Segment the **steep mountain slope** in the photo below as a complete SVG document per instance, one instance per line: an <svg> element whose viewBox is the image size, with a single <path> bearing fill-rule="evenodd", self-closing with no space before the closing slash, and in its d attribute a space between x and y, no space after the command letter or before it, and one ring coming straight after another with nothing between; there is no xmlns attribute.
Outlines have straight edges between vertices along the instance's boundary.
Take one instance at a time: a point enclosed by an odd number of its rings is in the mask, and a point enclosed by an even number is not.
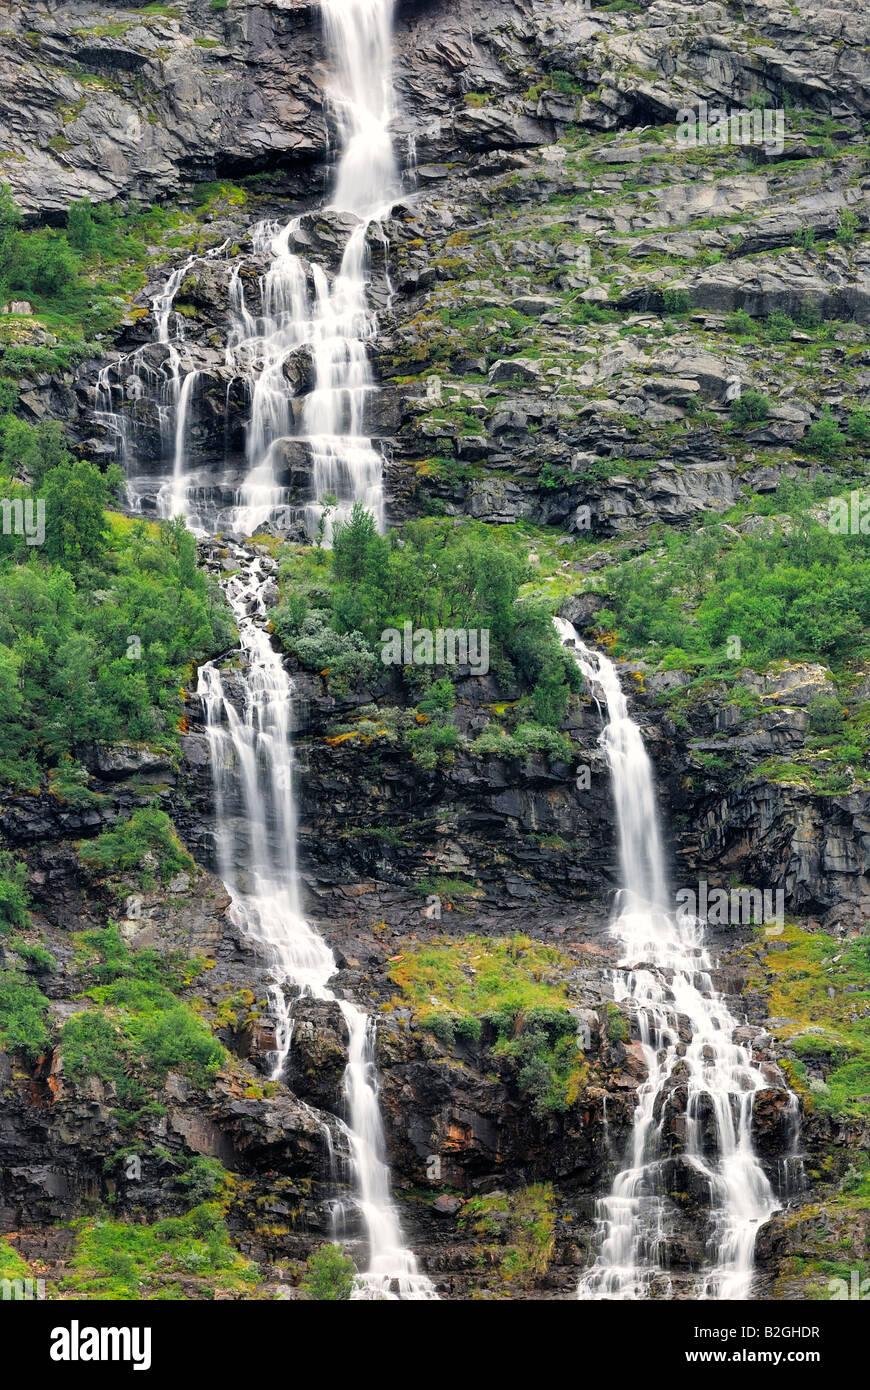
<svg viewBox="0 0 870 1390"><path fill-rule="evenodd" d="M364 425L384 454L388 522L424 564L447 617L455 572L436 557L458 531L516 578L519 599L565 617L614 655L655 765L674 884L783 891L786 925L715 923L715 977L772 1087L755 1111L755 1148L785 1204L757 1239L760 1294L821 1299L867 1257L867 908L870 897L870 658L866 532L832 531L828 498L861 493L870 443L867 20L848 7L425 3L396 9L394 138L406 194L367 235L376 380ZM606 931L618 874L614 813L593 692L575 690L548 709L537 658L449 671L449 690L383 667L373 616L350 609L335 560L306 537L300 513L317 498L310 452L289 440L281 478L291 523L247 539L271 574L271 623L295 682L300 868L306 909L337 954L336 988L377 1016L382 1109L395 1188L409 1242L444 1297L570 1297L598 1242L594 1206L622 1160L645 1067L632 1011L613 1002L614 942ZM3 791L3 1105L0 1114L0 1225L32 1272L46 1271L54 1295L297 1296L304 1261L329 1237L331 1202L349 1181L339 1162L347 1031L336 1003L300 1002L286 1079L270 1080L276 1028L266 965L233 923L217 867L208 744L191 664L232 648L232 626L213 585L169 658L172 622L139 632L146 600L135 595L86 668L69 661L66 690L124 658L130 632L144 638L152 723L111 689L108 728L77 708L64 735L45 739L9 704L23 752ZM0 321L3 404L32 426L59 419L72 454L110 466L124 419L150 506L177 444L130 355L155 336L154 294L192 253L225 248L186 266L170 308L198 377L188 419L187 460L232 492L244 475L248 387L228 365L224 346L235 283L252 294L271 257L250 226L299 213L298 254L336 272L350 223L319 208L335 137L316 5L201 1L98 13L86 4L14 7L0 40L4 178L37 240L81 198L110 203L125 241L79 246L72 280L3 291L19 307ZM170 537L132 540L119 518L113 543L83 563L57 550L84 611L126 595L122 550L165 596L188 581ZM706 1193L690 1185L672 1194L681 1215L668 1240L676 1293L690 1291L710 1232ZM783 140L683 144L678 117L703 102L745 110ZM28 618L55 651L38 599L11 591L17 617L0 635L32 687L50 680L21 637ZM200 543L199 564L212 581L239 569L239 554L221 538ZM6 425L8 471L39 486L52 461L28 455ZM295 399L311 393L312 363L300 350L283 367ZM129 1218L186 1222L133 1247ZM800 1097L800 1140L776 1086L784 1076ZM683 1148L677 1101L667 1121L673 1154ZM154 342L144 364L158 376L167 350ZM133 819L158 807L175 825ZM21 544L2 564L25 569Z"/></svg>

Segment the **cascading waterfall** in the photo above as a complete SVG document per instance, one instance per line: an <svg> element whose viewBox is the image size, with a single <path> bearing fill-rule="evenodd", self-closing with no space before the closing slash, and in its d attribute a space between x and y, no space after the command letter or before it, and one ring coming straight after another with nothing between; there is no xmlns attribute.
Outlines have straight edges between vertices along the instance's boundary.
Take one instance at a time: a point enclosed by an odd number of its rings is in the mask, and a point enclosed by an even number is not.
<svg viewBox="0 0 870 1390"><path fill-rule="evenodd" d="M251 382L252 405L247 442L247 473L232 523L235 531L248 534L283 510L284 495L280 483L281 460L275 446L292 436L309 451L312 499L304 508L305 528L312 537L323 520L328 541L334 521L346 517L356 501L362 502L383 526L382 458L365 431L365 407L375 388L366 347L378 328L366 301L369 227L402 191L389 128L394 106L392 84L392 0L322 0L324 27L335 74L328 95L337 117L340 157L329 208L357 217L332 283L323 269L293 251L300 218L282 228L263 222L251 230L254 252L270 251L273 261L260 281L260 313L251 313L240 278L235 276L231 289L232 326L227 351L227 363ZM284 370L289 355L303 349L311 354L313 385L293 410Z"/></svg>
<svg viewBox="0 0 870 1390"><path fill-rule="evenodd" d="M225 676L214 662L201 667L197 692L204 710L211 754L218 863L232 900L233 920L262 951L270 966L277 1041L273 1077L280 1077L292 1044L292 1003L288 1003L287 992L335 1001L328 983L338 968L331 950L305 918L299 903L296 858L296 809L294 789L293 688L280 655L271 646L263 587L270 576L266 561L243 546L230 545L231 555L240 568L226 583L226 593L237 619L244 669L240 676L244 694L244 709L240 715L226 689ZM430 1300L437 1297L429 1280L418 1272L413 1254L405 1247L391 1193L378 1103L374 1057L374 1026L366 1014L345 999L337 999L350 1038L344 1084L349 1117L345 1131L356 1194L354 1204L363 1219L368 1245L368 1264L355 1295L360 1298ZM337 1203L335 1216L342 1222L346 1209Z"/></svg>
<svg viewBox="0 0 870 1390"><path fill-rule="evenodd" d="M146 397L155 405L162 451L172 456L172 472L157 493L154 505L159 517L188 516L186 450L190 408L200 373L194 369L185 352L183 321L178 315L174 333L172 322L175 299L188 272L199 261L220 257L230 244L226 240L208 251L193 253L175 268L150 303L154 327L152 342L101 368L96 385L94 419L113 436L119 459L127 474L127 501L133 511L143 510L143 481L131 474L130 467L135 461L135 448L127 416L114 406Z"/></svg>
<svg viewBox="0 0 870 1390"><path fill-rule="evenodd" d="M315 498L334 492L339 516L360 499L382 520L381 459L361 430L366 397L373 389L365 345L375 326L366 307L367 226L372 215L396 192L396 174L388 128L391 111L391 0L323 0L324 22L335 61L341 149L334 204L358 215L332 285L323 269L296 256L291 246L299 218L282 227L263 221L250 232L255 253L272 252L272 262L260 282L260 312L250 312L238 270L230 281L231 329L226 348L226 363L247 378L251 391L246 478L232 518L232 529L247 535L281 511L284 497L276 474L275 445L290 435L307 442L312 454ZM304 994L335 1001L328 984L337 969L333 953L303 915L297 889L292 683L269 637L265 589L271 578L270 562L232 541L228 547L239 568L223 585L238 622L242 664L243 712L236 709L219 666L209 662L200 671L198 690L206 719L212 762L218 863L232 899L233 918L269 961L276 1026L275 1078L281 1075L292 1045L292 998ZM359 1281L356 1297L430 1300L438 1297L405 1245L391 1193L377 1093L374 1023L346 999L337 999L349 1036L344 1088L347 1111L345 1135L355 1191L353 1206L362 1218L368 1243L368 1266ZM172 514L190 515L185 454L186 417L197 377L190 371L176 394L174 466L169 508ZM311 354L315 383L302 404L299 430L284 368L289 355L302 348ZM345 1234L348 1205L335 1202L336 1237ZM161 307L158 330L167 332L170 312ZM184 270L165 292L169 307ZM322 512L313 504L308 519L314 527Z"/></svg>
<svg viewBox="0 0 870 1390"><path fill-rule="evenodd" d="M704 1270L698 1276L696 1297L745 1300L751 1292L755 1238L761 1226L780 1205L752 1148L751 1127L755 1092L770 1085L753 1061L750 1048L731 1041L738 1024L710 981L711 962L704 946L704 925L696 918L675 913L669 904L652 769L638 726L631 719L614 665L603 655L586 648L569 622L554 620L590 686L604 697L608 720L601 737L610 770L617 817L622 885L611 930L623 950L614 975L614 998L635 1016L648 1075L638 1091L630 1152L609 1193L597 1206L600 1243L597 1261L581 1279L579 1299L637 1299L670 1294L668 1250L675 1212L669 1196L680 1161L698 1190L706 1189L710 1223ZM665 1128L675 1089L685 1092L681 1153L670 1153ZM681 1019L688 1020L689 1038L681 1028Z"/></svg>

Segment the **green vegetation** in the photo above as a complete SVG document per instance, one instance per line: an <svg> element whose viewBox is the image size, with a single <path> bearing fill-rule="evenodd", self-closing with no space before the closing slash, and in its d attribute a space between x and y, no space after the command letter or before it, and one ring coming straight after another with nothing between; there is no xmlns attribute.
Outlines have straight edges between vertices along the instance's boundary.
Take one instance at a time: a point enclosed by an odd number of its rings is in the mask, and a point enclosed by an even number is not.
<svg viewBox="0 0 870 1390"><path fill-rule="evenodd" d="M233 626L219 590L197 569L195 541L180 521L153 526L111 517L104 522L105 481L89 464L61 464L45 474L47 546L26 547L21 536L0 536L0 713L6 732L0 763L0 781L13 786L34 786L44 768L70 767L69 756L85 741L147 740L168 750L176 746L184 708L183 685L191 663L229 645Z"/></svg>
<svg viewBox="0 0 870 1390"><path fill-rule="evenodd" d="M546 1273L553 1255L555 1240L555 1215L554 1194L551 1184L535 1184L506 1193L502 1192L473 1198L463 1205L458 1224L466 1238L473 1236L482 1246L476 1260L483 1274L481 1289L492 1295L509 1297L512 1291L529 1289Z"/></svg>
<svg viewBox="0 0 870 1390"><path fill-rule="evenodd" d="M146 211L134 208L124 213L115 205L91 203L87 198L73 203L68 210L66 228L41 228L22 230L21 219L7 184L0 183L0 304L11 297L26 297L33 305L35 313L56 338L55 346L41 350L61 362L64 352L87 350L94 336L112 331L130 310L130 300L154 270L154 243L162 239L188 246L209 235L198 218L221 205L234 205L245 198L242 189L220 184L201 185L196 213L191 214L169 204L156 204ZM22 348L22 366L37 362L39 349ZM2 376L12 365L7 356L0 366Z"/></svg>
<svg viewBox="0 0 870 1390"><path fill-rule="evenodd" d="M741 425L762 421L769 415L770 405L768 399L762 394L754 390L747 390L731 402L730 409L731 418L736 424Z"/></svg>
<svg viewBox="0 0 870 1390"><path fill-rule="evenodd" d="M0 1047L12 1053L18 1054L27 1061L32 1062L45 1050L49 1041L47 1021L49 1001L41 992L33 980L13 970L7 969L0 979Z"/></svg>
<svg viewBox="0 0 870 1390"><path fill-rule="evenodd" d="M822 412L820 418L808 429L805 439L806 449L816 456L826 460L838 457L844 450L847 442L846 437L839 429L830 409L826 407Z"/></svg>
<svg viewBox="0 0 870 1390"><path fill-rule="evenodd" d="M105 1218L76 1221L76 1247L69 1271L59 1287L64 1298L108 1300L179 1299L197 1296L211 1299L217 1289L246 1293L257 1281L257 1269L232 1246L221 1206L217 1203L202 1203L180 1218L167 1218L151 1225L133 1224Z"/></svg>
<svg viewBox="0 0 870 1390"><path fill-rule="evenodd" d="M420 1027L431 1030L447 1047L458 1041L479 1042L486 1024L494 1037L492 1056L505 1060L521 1089L531 1096L536 1113L541 1115L566 1109L575 1100L585 1072L583 1058L577 1047L577 1021L567 1007L568 993L563 976L570 962L555 949L521 936L500 940L472 936L460 940L434 942L403 953L402 958L390 966L390 977L403 993L394 1002L411 1004Z"/></svg>
<svg viewBox="0 0 870 1390"><path fill-rule="evenodd" d="M507 683L518 678L531 687L535 721L548 727L557 726L564 714L571 689L580 685L575 664L564 655L550 622L551 610L545 600L520 597L520 588L530 575L525 561L486 526L469 522L459 527L433 519L407 523L401 534L378 535L372 515L357 503L348 522L336 523L332 551L300 552L290 547L282 558L282 598L271 619L284 645L307 664L322 669L341 687L387 674L380 657L382 632L389 627L401 632L406 621L415 629L462 629L489 632L489 662L498 680ZM397 668L411 693L426 694L432 682L446 675L445 667L418 665ZM430 740L437 735L430 729L420 740ZM447 721L431 720L441 730ZM454 735L438 734L449 743Z"/></svg>
<svg viewBox="0 0 870 1390"><path fill-rule="evenodd" d="M349 1299L355 1285L357 1271L353 1260L343 1253L339 1245L325 1244L308 1256L300 1285L305 1299L311 1301L345 1301Z"/></svg>
<svg viewBox="0 0 870 1390"><path fill-rule="evenodd" d="M842 1119L870 1116L870 940L863 937L838 942L821 932L807 932L790 923L776 943L779 949L762 954L753 984L765 991L772 1031L792 1057L788 1074L793 1085L802 1093L804 1108L816 1108Z"/></svg>
<svg viewBox="0 0 870 1390"><path fill-rule="evenodd" d="M181 846L168 815L153 807L139 809L113 829L102 832L95 840L84 843L80 850L80 857L88 866L106 873L127 873L138 869L138 885L144 890L155 884L155 873L164 884L183 870L193 874L195 867L193 859Z"/></svg>
<svg viewBox="0 0 870 1390"><path fill-rule="evenodd" d="M0 851L0 934L7 932L10 927L26 928L30 924L29 895L27 888L28 873L26 863L16 862L8 851Z"/></svg>
<svg viewBox="0 0 870 1390"><path fill-rule="evenodd" d="M834 534L811 515L812 498L786 485L777 494L776 505L792 514L788 527L772 521L769 533L737 535L716 521L689 535L661 532L658 549L613 568L606 582L608 605L598 618L601 628L617 630L617 653L664 658L668 665L733 670L736 664L760 668L775 658L852 660L866 650L870 607L870 536ZM739 653L729 652L729 638L740 637Z"/></svg>
<svg viewBox="0 0 870 1390"><path fill-rule="evenodd" d="M117 926L84 932L78 939L80 951L78 966L87 999L97 1006L68 1018L60 1035L65 1071L76 1081L93 1075L114 1086L121 1108L117 1117L120 1124L135 1126L141 1112L154 1109L154 1092L170 1070L186 1075L197 1087L209 1087L227 1058L223 1047L193 1010L176 997L175 991L200 968L201 962L185 960L179 953L163 958L150 949L133 953L121 939Z"/></svg>
<svg viewBox="0 0 870 1390"><path fill-rule="evenodd" d="M9 1237L3 1235L0 1239L0 1280L24 1280L32 1277L30 1267L10 1243Z"/></svg>

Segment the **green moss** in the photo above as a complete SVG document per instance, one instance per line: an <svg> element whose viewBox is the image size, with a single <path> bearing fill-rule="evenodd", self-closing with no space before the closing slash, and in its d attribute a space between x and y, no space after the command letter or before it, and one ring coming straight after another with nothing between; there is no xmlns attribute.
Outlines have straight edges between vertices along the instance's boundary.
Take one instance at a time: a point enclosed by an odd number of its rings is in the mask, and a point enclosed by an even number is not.
<svg viewBox="0 0 870 1390"><path fill-rule="evenodd" d="M564 1009L569 993L560 973L572 963L556 949L522 936L504 939L471 936L463 939L438 941L404 952L401 960L390 965L390 978L416 1013L427 1018L442 1011L462 1016L482 1017L495 1011L514 1015L535 1008Z"/></svg>
<svg viewBox="0 0 870 1390"><path fill-rule="evenodd" d="M502 1060L522 1091L528 1094L538 1116L565 1110L575 1101L586 1075L586 1065L577 1043L577 1022L567 1006L569 995L562 975L572 963L555 949L519 936L504 941L472 936L461 940L439 941L409 951L391 965L390 977L402 992L394 1003L410 1003L420 1027L430 1030L449 1048L457 1039L478 1043L484 1023L495 1033L492 1055Z"/></svg>
<svg viewBox="0 0 870 1390"><path fill-rule="evenodd" d="M152 1225L132 1224L107 1219L83 1220L76 1222L76 1248L68 1272L60 1285L61 1296L69 1299L126 1300L213 1297L215 1284L225 1290L247 1293L258 1279L256 1268L232 1246L220 1204L203 1203L181 1218L168 1218Z"/></svg>
<svg viewBox="0 0 870 1390"><path fill-rule="evenodd" d="M527 1290L545 1275L553 1255L555 1240L555 1212L553 1187L549 1184L534 1184L506 1193L496 1193L471 1199L463 1207L458 1220L459 1227L466 1239L473 1237L480 1243L479 1262L488 1271L480 1288L498 1296L510 1297L513 1290Z"/></svg>
<svg viewBox="0 0 870 1390"><path fill-rule="evenodd" d="M795 1086L804 1094L804 1104L843 1118L870 1117L870 939L861 937L837 944L822 932L808 932L790 923L773 945L765 940L760 970L751 982L765 993L772 1031L793 1060L790 1070Z"/></svg>

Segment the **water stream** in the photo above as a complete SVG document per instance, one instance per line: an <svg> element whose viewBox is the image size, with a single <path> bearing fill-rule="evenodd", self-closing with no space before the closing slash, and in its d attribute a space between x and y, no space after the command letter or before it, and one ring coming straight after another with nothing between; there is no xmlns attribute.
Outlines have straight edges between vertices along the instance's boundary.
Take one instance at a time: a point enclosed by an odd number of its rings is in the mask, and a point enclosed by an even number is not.
<svg viewBox="0 0 870 1390"><path fill-rule="evenodd" d="M750 1047L731 1040L739 1025L711 980L712 963L705 945L705 922L675 911L669 897L652 768L638 725L631 719L615 667L607 657L584 646L570 622L554 620L593 692L603 700L608 718L601 739L610 770L618 829L621 884L610 929L621 950L613 980L614 1000L635 1019L648 1076L639 1089L630 1148L608 1194L597 1205L599 1242L596 1261L579 1282L578 1297L583 1300L665 1297L673 1294L670 1253L680 1216L671 1194L675 1188L693 1193L708 1209L709 1229L703 1263L694 1280L693 1297L740 1300L751 1296L755 1238L780 1203L752 1147L752 1118L755 1093L772 1085L753 1061Z"/></svg>
<svg viewBox="0 0 870 1390"><path fill-rule="evenodd" d="M184 516L195 532L250 535L267 521L280 527L288 509L279 449L290 441L310 453L313 501L304 510L309 534L321 527L328 542L332 523L360 500L383 522L382 458L364 432L366 401L376 388L369 368L367 342L377 328L367 305L368 233L373 221L401 191L389 128L392 115L392 0L322 0L321 9L333 77L327 95L337 119L339 156L330 207L346 215L347 239L337 274L295 253L293 243L301 221L259 223L249 231L253 254L272 258L259 281L259 303L250 306L238 265L230 278L225 365L246 382L250 401L244 478L228 507L226 482L213 471L190 468L190 420L201 373L185 346L183 320L172 310L178 290L199 256L191 256L173 272L153 302L154 341L100 376L96 417L117 437L125 460L133 506L143 502L134 478L136 455L128 420L114 408L113 378L125 374L126 400L147 396L158 418L162 457L173 464L150 503L161 516ZM273 583L274 562L230 538L226 543L236 569L222 584L239 629L239 669L230 672L211 662L201 667L198 686L211 751L217 859L232 900L233 918L269 962L276 1035L273 1076L281 1077L292 1046L294 1001L303 995L338 1003L348 1036L343 1135L353 1197L333 1203L336 1238L355 1235L361 1219L367 1250L355 1297L424 1300L438 1297L404 1242L392 1195L378 1101L374 1021L328 987L337 967L332 952L304 915L299 899L294 754L294 691L267 629L266 587ZM310 388L295 397L284 368L295 354L310 371ZM320 498L335 498L326 513Z"/></svg>

